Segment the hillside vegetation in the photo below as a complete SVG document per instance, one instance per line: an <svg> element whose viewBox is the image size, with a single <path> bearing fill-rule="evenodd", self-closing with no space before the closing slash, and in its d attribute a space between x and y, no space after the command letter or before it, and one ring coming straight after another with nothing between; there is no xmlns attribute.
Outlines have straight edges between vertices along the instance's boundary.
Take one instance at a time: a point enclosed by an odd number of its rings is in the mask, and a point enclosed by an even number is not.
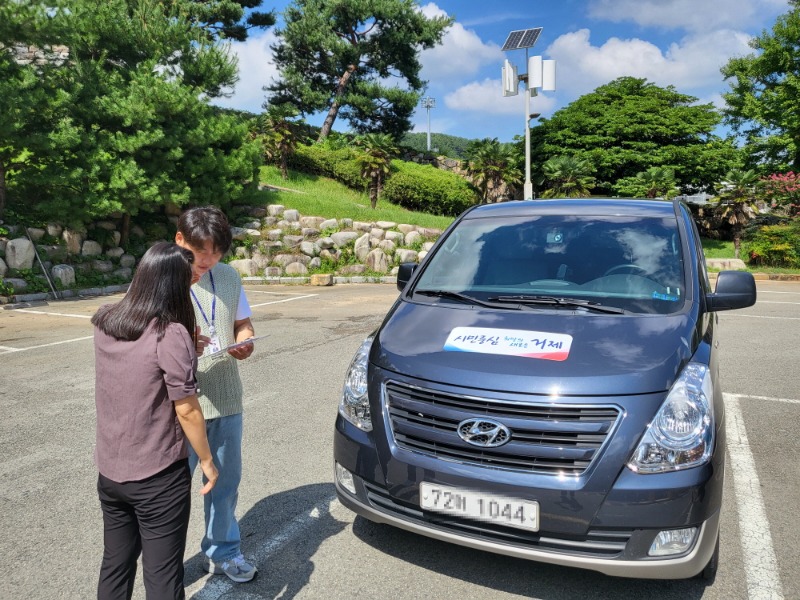
<svg viewBox="0 0 800 600"><path fill-rule="evenodd" d="M431 152L439 155L443 155L449 158L464 160L466 157L466 147L475 140L466 138L438 133L431 133ZM406 133L401 140L401 144L419 152L427 152L427 133Z"/></svg>
<svg viewBox="0 0 800 600"><path fill-rule="evenodd" d="M267 186L268 191L262 192L265 202L272 204L281 204L288 208L297 209L302 215L341 219L346 218L367 222L382 221L390 221L440 229L444 229L452 222L453 218L409 210L380 199L376 209L371 209L369 199L366 192L358 192L332 179L326 177L290 170L288 180L283 180L277 167L264 165L261 169L260 179L262 186Z"/></svg>

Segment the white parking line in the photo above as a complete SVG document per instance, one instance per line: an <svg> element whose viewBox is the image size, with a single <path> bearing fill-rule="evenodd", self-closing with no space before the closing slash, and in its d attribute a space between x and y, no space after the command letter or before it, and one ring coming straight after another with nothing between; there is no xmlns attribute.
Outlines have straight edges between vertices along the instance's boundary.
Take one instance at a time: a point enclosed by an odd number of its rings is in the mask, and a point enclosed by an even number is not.
<svg viewBox="0 0 800 600"><path fill-rule="evenodd" d="M15 312L46 315L52 316L67 317L79 318L86 319L91 319L93 315L85 315L65 313L51 312L42 311L26 309L16 309Z"/></svg>
<svg viewBox="0 0 800 600"><path fill-rule="evenodd" d="M256 304L252 304L251 308L259 307L268 305L297 300L318 296L318 294L310 294L306 295L302 295L275 301L267 302Z"/></svg>
<svg viewBox="0 0 800 600"><path fill-rule="evenodd" d="M77 338L44 344L23 348L18 348L4 347L0 346L0 355L8 353L17 352L22 352L46 347L69 343L91 339L93 339L93 335L84 337Z"/></svg>
<svg viewBox="0 0 800 600"><path fill-rule="evenodd" d="M724 394L727 413L727 447L731 463L739 522L741 544L747 582L748 596L749 600L780 600L784 598L768 520L766 514L759 480L742 415L738 399L754 397L732 394Z"/></svg>
<svg viewBox="0 0 800 600"><path fill-rule="evenodd" d="M780 317L772 316L752 315L740 313L733 313L729 314L725 314L725 318L733 317L734 318L747 318L766 319L789 320L800 320L800 317Z"/></svg>
<svg viewBox="0 0 800 600"><path fill-rule="evenodd" d="M335 496L325 498L317 504L308 512L297 516L265 544L256 549L252 559L256 566L263 566L267 559L285 544L304 532L307 528L314 527L323 513L330 515L334 507L339 505ZM186 596L192 600L217 600L234 588L236 584L225 577L206 575L185 589Z"/></svg>

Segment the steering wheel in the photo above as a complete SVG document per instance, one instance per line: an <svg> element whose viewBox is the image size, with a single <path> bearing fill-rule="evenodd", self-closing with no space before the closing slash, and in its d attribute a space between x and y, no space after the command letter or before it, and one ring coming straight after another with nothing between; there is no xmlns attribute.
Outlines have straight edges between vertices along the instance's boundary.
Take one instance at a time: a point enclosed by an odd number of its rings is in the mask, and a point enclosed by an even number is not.
<svg viewBox="0 0 800 600"><path fill-rule="evenodd" d="M648 271L642 267L635 264L628 263L616 265L610 268L604 273L604 277L610 275L618 271L627 270L633 271L637 274L645 276L648 275Z"/></svg>

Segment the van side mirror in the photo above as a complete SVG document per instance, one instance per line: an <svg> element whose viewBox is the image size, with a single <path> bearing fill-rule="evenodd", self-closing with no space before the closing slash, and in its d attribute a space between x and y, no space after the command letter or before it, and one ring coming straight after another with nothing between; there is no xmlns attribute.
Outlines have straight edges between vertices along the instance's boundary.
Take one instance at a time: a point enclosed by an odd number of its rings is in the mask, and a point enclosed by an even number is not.
<svg viewBox="0 0 800 600"><path fill-rule="evenodd" d="M408 283L413 273L418 266L418 263L404 263L399 265L397 277L397 286L398 290L402 292Z"/></svg>
<svg viewBox="0 0 800 600"><path fill-rule="evenodd" d="M718 274L715 292L706 296L707 307L710 312L743 308L755 305L757 295L755 281L751 273L740 271L723 271Z"/></svg>

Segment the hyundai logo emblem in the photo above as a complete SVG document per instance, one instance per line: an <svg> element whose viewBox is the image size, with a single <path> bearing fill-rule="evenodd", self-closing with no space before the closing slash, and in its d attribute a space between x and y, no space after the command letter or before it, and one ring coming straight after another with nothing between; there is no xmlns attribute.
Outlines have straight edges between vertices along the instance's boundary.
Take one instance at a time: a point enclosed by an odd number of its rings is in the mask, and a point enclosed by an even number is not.
<svg viewBox="0 0 800 600"><path fill-rule="evenodd" d="M501 446L509 441L511 437L511 432L506 426L496 421L489 419L468 419L459 423L457 431L460 438L469 444L484 448Z"/></svg>

